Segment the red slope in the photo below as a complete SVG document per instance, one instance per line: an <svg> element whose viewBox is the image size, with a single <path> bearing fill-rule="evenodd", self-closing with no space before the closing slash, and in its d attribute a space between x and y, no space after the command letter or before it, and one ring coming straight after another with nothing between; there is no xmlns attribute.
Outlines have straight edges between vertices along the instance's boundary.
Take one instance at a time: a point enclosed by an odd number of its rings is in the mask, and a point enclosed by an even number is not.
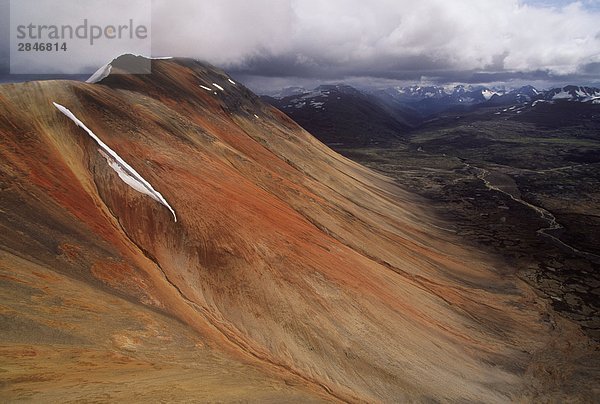
<svg viewBox="0 0 600 404"><path fill-rule="evenodd" d="M239 363L241 373L262 372L257 382L242 389L238 398L262 394L281 379L288 382L269 397L279 401L277 394L308 394L317 399L339 399L353 401L466 400L491 402L557 396L556 376L577 396L586 397L586 379L575 381L572 377L579 356L589 353L583 336L571 324L552 319L530 290L492 259L460 246L460 241L435 228L421 201L394 186L389 180L333 153L279 112L261 104L247 89L230 83L224 73L189 60L155 60L152 76L110 76L98 84L45 82L0 86L2 202L1 269L18 283L22 258L58 276L129 301L140 311L150 307L181 321L196 333L209 353L188 351L204 357L217 354ZM126 186L108 165L89 136L52 106L53 100L65 106L157 189L177 212L177 224L165 207ZM97 320L120 336L127 327L113 326L114 316L108 313ZM177 397L219 399L225 391L217 389ZM11 379L5 396L15 398L20 390L34 387ZM91 345L116 351L124 349L117 343L92 338ZM42 338L35 342L5 340L37 349L52 346ZM214 83L226 89L216 95L198 87ZM53 326L73 338L79 335L65 323ZM130 389L145 390L143 378L133 377ZM148 345L137 344L134 355L147 355ZM17 314L16 303L7 298L5 304ZM88 302L99 310L107 310L102 302ZM160 368L167 366L159 356L152 362ZM67 302L56 309L60 313L70 308ZM36 322L48 322L42 315Z"/></svg>

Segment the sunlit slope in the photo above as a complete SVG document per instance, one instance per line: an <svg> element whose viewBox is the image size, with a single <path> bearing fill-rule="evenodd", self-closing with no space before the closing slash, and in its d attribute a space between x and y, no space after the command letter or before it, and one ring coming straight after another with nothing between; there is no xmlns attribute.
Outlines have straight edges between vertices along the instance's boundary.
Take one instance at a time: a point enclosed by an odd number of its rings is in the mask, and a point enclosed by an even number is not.
<svg viewBox="0 0 600 404"><path fill-rule="evenodd" d="M461 245L458 239L434 223L422 201L396 187L391 181L332 152L281 113L261 103L253 94L218 70L188 59L152 60L152 75L118 75L120 59L114 60L110 75L96 84L73 82L39 82L0 86L0 176L0 247L2 254L4 329L27 323L27 330L1 334L5 351L2 396L19 399L34 391L42 398L61 393L62 382L77 373L84 354L100 352L84 360L97 370L76 375L91 393L96 379L104 380L103 369L119 366L122 356L146 364L126 369L126 394L147 393L148 366L181 387L169 400L192 398L204 400L266 399L326 400L369 401L444 400L497 402L555 394L556 378L569 385L574 366L562 357L587 354L579 332L560 321L554 321L528 288L517 281L509 269ZM166 206L131 187L99 150L98 143L53 105L53 101L65 107L169 202L178 221ZM17 363L20 349L36 352L35 366ZM105 399L127 398L113 388L121 379L113 376L103 381L113 387ZM206 388L188 388L186 383L201 383L208 371L216 375ZM50 352L59 352L66 366L55 373ZM147 324L166 330L168 343L157 342L161 334ZM101 332L82 330L90 319ZM562 350L556 345L567 337L573 345ZM31 293L14 295L16 285L26 287ZM226 388L234 378L242 378L244 385ZM31 384L41 374L48 379ZM59 279L56 286L47 277Z"/></svg>

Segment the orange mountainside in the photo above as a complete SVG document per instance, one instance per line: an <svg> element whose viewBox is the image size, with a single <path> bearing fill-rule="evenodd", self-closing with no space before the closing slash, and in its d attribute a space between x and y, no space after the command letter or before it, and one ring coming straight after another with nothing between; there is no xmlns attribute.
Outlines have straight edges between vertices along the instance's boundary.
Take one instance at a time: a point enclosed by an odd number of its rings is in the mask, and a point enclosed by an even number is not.
<svg viewBox="0 0 600 404"><path fill-rule="evenodd" d="M428 213L423 201L399 188L390 180L334 153L280 112L261 103L254 94L218 70L188 59L152 60L152 75L119 75L119 65L132 56L124 56L112 62L112 73L98 83L47 81L0 85L0 401L29 400L45 402L94 401L246 401L277 402L346 401L352 402L593 400L597 395L597 353L575 325L553 314L547 305L502 262L461 245L461 241ZM135 180L82 128L52 104L64 106L153 187L176 213L177 222L166 205L131 187Z"/></svg>

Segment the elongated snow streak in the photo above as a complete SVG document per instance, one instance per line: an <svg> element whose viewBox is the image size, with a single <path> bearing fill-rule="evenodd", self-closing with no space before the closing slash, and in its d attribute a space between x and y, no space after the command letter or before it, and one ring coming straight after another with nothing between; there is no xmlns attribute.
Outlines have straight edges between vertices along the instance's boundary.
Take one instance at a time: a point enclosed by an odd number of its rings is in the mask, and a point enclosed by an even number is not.
<svg viewBox="0 0 600 404"><path fill-rule="evenodd" d="M228 79L228 80L231 84L236 85L236 84L232 79Z"/></svg>
<svg viewBox="0 0 600 404"><path fill-rule="evenodd" d="M224 88L219 85L215 83L212 83L213 86L222 91L224 91Z"/></svg>
<svg viewBox="0 0 600 404"><path fill-rule="evenodd" d="M202 85L200 85L200 87L208 91L212 92L213 90L209 87Z"/></svg>
<svg viewBox="0 0 600 404"><path fill-rule="evenodd" d="M161 194L153 188L151 184L147 181L132 167L127 163L115 152L109 147L84 124L67 108L54 102L53 105L61 112L70 119L78 126L85 130L88 134L101 148L101 153L107 160L110 166L119 176L124 182L135 190L149 196L169 209L174 217L175 223L177 221L176 213Z"/></svg>

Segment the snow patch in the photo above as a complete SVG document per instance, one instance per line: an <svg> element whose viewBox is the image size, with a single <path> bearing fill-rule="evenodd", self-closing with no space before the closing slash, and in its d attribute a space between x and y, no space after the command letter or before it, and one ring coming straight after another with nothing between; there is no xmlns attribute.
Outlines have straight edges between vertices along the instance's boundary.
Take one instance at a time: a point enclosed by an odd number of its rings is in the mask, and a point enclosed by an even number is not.
<svg viewBox="0 0 600 404"><path fill-rule="evenodd" d="M101 149L98 149L99 153L104 157L109 165L118 175L125 183L135 190L141 193L149 196L155 198L142 183L137 180L125 171L117 161L107 154Z"/></svg>
<svg viewBox="0 0 600 404"><path fill-rule="evenodd" d="M236 84L232 79L228 79L228 80L231 84L236 85Z"/></svg>
<svg viewBox="0 0 600 404"><path fill-rule="evenodd" d="M200 85L200 87L210 92L214 91L209 87L202 85Z"/></svg>
<svg viewBox="0 0 600 404"><path fill-rule="evenodd" d="M126 55L130 55L138 57L142 57L151 60L169 60L174 58L172 56L154 57L148 57L144 55L128 53L124 53L112 59L111 61L100 68L86 80L86 83L96 83L107 77L110 73L112 69L112 62L113 62L120 57Z"/></svg>
<svg viewBox="0 0 600 404"><path fill-rule="evenodd" d="M552 99L569 99L572 97L570 93L563 91L565 90L561 90L561 91L553 96Z"/></svg>
<svg viewBox="0 0 600 404"><path fill-rule="evenodd" d="M600 96L588 96L581 100L583 102L597 103L596 100L597 102L600 98Z"/></svg>
<svg viewBox="0 0 600 404"><path fill-rule="evenodd" d="M74 122L78 126L85 130L88 134L100 147L101 154L106 158L109 165L119 176L124 182L135 190L149 196L169 209L174 217L175 223L177 221L176 213L161 194L153 188L151 184L147 181L115 152L97 136L67 108L53 101L53 105L62 113Z"/></svg>
<svg viewBox="0 0 600 404"><path fill-rule="evenodd" d="M498 95L498 93L487 89L483 89L485 90L482 90L482 95L486 101L489 101L494 95Z"/></svg>
<svg viewBox="0 0 600 404"><path fill-rule="evenodd" d="M99 69L91 76L86 80L86 83L96 83L102 80L107 77L110 73L112 69L111 61L111 62L106 64Z"/></svg>
<svg viewBox="0 0 600 404"><path fill-rule="evenodd" d="M222 91L224 91L224 88L219 85L215 83L212 83L213 86L218 89Z"/></svg>

